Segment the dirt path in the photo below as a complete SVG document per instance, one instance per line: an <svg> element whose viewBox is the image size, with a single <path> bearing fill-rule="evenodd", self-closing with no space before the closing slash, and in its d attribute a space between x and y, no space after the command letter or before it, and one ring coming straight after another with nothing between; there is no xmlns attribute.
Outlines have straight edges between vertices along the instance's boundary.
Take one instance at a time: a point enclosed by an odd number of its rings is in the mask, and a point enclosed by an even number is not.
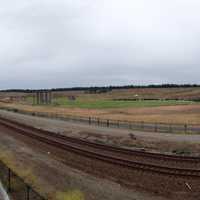
<svg viewBox="0 0 200 200"><path fill-rule="evenodd" d="M0 115L16 120L20 122L34 126L40 128L52 131L61 133L70 136L82 138L97 142L106 143L113 145L122 146L132 148L144 148L151 151L174 152L192 154L199 155L200 145L200 135L186 135L148 132L135 131L119 129L91 126L84 124L77 123L58 120L48 119L39 117L35 117L21 114L4 111L0 110Z"/></svg>

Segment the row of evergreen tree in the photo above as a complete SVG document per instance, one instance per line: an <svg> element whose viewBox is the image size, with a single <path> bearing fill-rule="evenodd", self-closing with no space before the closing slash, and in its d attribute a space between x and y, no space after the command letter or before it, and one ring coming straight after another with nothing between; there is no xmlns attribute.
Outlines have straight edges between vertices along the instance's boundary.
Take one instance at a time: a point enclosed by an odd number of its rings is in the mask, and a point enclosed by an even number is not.
<svg viewBox="0 0 200 200"><path fill-rule="evenodd" d="M79 87L65 88L61 88L43 89L16 89L0 90L0 92L17 92L30 93L38 91L74 91L82 91L82 90L91 92L94 91L110 91L114 89L125 89L142 88L187 88L200 87L200 85L196 84L158 84L156 85L153 84L149 85L134 85L116 86L112 86L94 87Z"/></svg>

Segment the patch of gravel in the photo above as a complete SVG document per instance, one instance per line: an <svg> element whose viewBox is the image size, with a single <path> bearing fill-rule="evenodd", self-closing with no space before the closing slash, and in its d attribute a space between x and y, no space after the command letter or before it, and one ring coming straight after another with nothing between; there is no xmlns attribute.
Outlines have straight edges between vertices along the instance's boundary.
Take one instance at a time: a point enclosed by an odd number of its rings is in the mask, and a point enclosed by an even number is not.
<svg viewBox="0 0 200 200"><path fill-rule="evenodd" d="M166 198L146 193L143 193L132 190L126 189L122 187L118 184L104 179L96 178L92 176L80 171L69 167L65 165L61 162L52 158L50 153L46 152L45 148L37 148L37 145L31 144L27 144L26 142L22 142L18 136L14 137L10 135L5 132L0 130L1 137L0 140L0 152L6 152L12 154L13 161L17 167L19 171L18 174L25 169L27 170L30 169L31 173L37 178L35 183L36 187L40 187L39 190L45 193L49 193L53 194L57 191L70 191L77 190L84 194L86 200L166 200Z"/></svg>

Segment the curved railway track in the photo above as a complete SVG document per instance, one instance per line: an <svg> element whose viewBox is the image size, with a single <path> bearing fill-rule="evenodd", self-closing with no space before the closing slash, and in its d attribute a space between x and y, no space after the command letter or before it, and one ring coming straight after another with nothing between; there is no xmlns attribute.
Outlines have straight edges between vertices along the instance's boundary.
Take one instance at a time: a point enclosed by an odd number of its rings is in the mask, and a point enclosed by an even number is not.
<svg viewBox="0 0 200 200"><path fill-rule="evenodd" d="M131 169L140 170L148 172L166 175L170 175L184 177L200 178L200 169L193 166L200 164L200 158L196 157L174 156L162 154L153 153L123 149L106 145L93 143L87 141L69 137L55 133L39 129L26 125L22 124L18 122L2 118L0 118L0 125L6 126L8 128L13 130L17 133L33 138L41 142L75 153L79 155L100 161ZM176 164L179 163L179 167L175 167L170 165L171 162ZM137 159L133 158L137 157Z"/></svg>

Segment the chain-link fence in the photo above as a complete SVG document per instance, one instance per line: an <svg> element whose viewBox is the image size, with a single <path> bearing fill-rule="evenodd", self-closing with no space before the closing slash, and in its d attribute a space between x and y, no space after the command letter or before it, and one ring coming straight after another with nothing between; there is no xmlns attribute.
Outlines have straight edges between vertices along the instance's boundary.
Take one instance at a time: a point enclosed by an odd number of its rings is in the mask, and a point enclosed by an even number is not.
<svg viewBox="0 0 200 200"><path fill-rule="evenodd" d="M0 109L19 113L24 114L35 116L44 117L55 119L60 119L66 121L79 122L91 125L114 128L121 128L126 129L143 131L150 132L176 133L195 134L200 134L200 124L196 124L166 123L153 123L141 121L131 121L119 120L103 119L101 118L91 117L75 116L58 113L54 113L48 112L50 113L40 112L34 112L21 110L14 108L10 108L0 107Z"/></svg>
<svg viewBox="0 0 200 200"><path fill-rule="evenodd" d="M0 160L0 181L1 181L3 186L7 191L9 196L11 196L11 199L20 200L47 200L37 193L34 189L24 182L24 180L18 176L9 168L3 163Z"/></svg>

